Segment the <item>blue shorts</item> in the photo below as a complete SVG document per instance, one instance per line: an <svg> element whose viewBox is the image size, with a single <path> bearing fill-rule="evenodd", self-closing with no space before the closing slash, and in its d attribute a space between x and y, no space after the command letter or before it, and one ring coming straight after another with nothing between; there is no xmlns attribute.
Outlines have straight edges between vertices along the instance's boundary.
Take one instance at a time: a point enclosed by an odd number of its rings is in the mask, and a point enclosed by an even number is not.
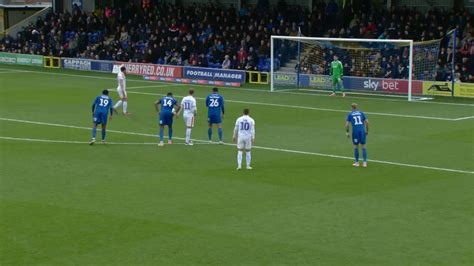
<svg viewBox="0 0 474 266"><path fill-rule="evenodd" d="M222 122L222 118L220 114L216 115L217 114L209 114L208 116L208 120L209 124L221 124Z"/></svg>
<svg viewBox="0 0 474 266"><path fill-rule="evenodd" d="M173 122L173 113L169 112L161 112L160 115L159 120L159 124L162 125L172 126Z"/></svg>
<svg viewBox="0 0 474 266"><path fill-rule="evenodd" d="M93 123L98 124L106 125L107 123L107 113L99 112L97 113L95 113L93 119Z"/></svg>
<svg viewBox="0 0 474 266"><path fill-rule="evenodd" d="M362 145L366 144L366 136L365 131L354 131L356 132L352 132L352 141L354 145L362 144Z"/></svg>

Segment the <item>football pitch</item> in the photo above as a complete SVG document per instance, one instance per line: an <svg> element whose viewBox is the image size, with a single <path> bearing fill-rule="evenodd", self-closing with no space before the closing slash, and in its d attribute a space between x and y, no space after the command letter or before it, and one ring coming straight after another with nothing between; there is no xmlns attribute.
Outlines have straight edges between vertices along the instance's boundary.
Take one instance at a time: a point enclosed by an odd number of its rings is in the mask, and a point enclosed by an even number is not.
<svg viewBox="0 0 474 266"><path fill-rule="evenodd" d="M226 112L223 124L225 145L209 144L207 140L207 111L203 102L213 87L149 82L128 75L127 86L131 116L116 115L108 125L107 144L87 145L91 135L91 104L104 88L113 89L110 96L117 101L115 74L109 74L0 65L0 265L178 265L182 264L247 265L474 265L474 100L445 98L427 102L409 102L405 99L356 95L332 97L317 92L297 91L270 93L268 87L247 85L242 88L219 88L226 101ZM157 147L158 122L153 103L169 91L180 101L190 87L195 87L198 113L192 135L195 146L183 146L185 132L182 118L174 120L174 144ZM353 101L367 114L370 124L367 147L369 162L367 168L353 168L353 144L345 137L344 122ZM253 170L236 171L236 147L231 143L233 124L244 108L249 108L256 123L256 140L252 155ZM212 137L217 141L217 129Z"/></svg>

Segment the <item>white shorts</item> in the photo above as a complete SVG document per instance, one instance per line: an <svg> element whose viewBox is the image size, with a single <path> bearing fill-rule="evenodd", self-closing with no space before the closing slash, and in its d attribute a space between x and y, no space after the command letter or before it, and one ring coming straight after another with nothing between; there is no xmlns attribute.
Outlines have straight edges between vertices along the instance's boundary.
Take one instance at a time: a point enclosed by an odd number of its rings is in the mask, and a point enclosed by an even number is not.
<svg viewBox="0 0 474 266"><path fill-rule="evenodd" d="M119 88L121 87L117 87L117 92L120 98L126 98L127 96L126 90L123 90Z"/></svg>
<svg viewBox="0 0 474 266"><path fill-rule="evenodd" d="M240 149L250 150L252 146L252 139L249 137L244 137L242 138L238 138L237 144L237 148Z"/></svg>
<svg viewBox="0 0 474 266"><path fill-rule="evenodd" d="M186 127L194 127L194 115L183 115L183 119Z"/></svg>

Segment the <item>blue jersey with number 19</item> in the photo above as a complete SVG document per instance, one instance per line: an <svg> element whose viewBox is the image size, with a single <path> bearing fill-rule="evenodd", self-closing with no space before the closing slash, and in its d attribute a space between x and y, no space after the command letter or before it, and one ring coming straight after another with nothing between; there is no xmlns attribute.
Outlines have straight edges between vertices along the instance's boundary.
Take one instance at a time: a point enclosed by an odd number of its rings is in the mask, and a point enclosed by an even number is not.
<svg viewBox="0 0 474 266"><path fill-rule="evenodd" d="M105 95L101 95L96 97L93 103L93 112L94 110L93 118L93 122L97 124L107 124L107 119L109 110L111 110L113 105L112 100L109 96Z"/></svg>
<svg viewBox="0 0 474 266"><path fill-rule="evenodd" d="M93 104L94 106L95 113L103 113L108 114L109 109L113 108L112 107L112 100L106 95L102 95L96 97Z"/></svg>
<svg viewBox="0 0 474 266"><path fill-rule="evenodd" d="M365 134L365 122L367 119L366 115L362 112L357 110L353 110L355 111L350 112L347 117L347 121L351 123L353 132L364 132Z"/></svg>

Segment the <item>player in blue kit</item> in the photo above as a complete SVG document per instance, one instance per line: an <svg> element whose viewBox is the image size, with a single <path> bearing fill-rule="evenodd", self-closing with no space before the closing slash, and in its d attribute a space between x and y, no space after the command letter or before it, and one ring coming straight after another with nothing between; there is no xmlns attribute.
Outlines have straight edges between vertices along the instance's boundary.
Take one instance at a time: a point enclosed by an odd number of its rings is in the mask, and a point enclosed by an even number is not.
<svg viewBox="0 0 474 266"><path fill-rule="evenodd" d="M352 166L359 167L359 143L362 147L363 161L363 167L367 167L367 160L366 141L366 137L369 131L369 122L365 114L357 109L357 104L353 102L352 107L352 111L348 114L345 125L347 138L349 138L349 125L353 126L352 127L352 141L354 146L354 150L355 162Z"/></svg>
<svg viewBox="0 0 474 266"><path fill-rule="evenodd" d="M171 92L168 92L166 96L155 102L155 108L157 112L159 112L160 135L160 139L159 146L163 146L164 125L168 126L168 133L169 135L168 144L172 144L172 135L173 131L172 127L173 121L173 117L180 108L180 106L176 100ZM175 105L177 108L176 110L174 109ZM160 110L159 105L162 105Z"/></svg>
<svg viewBox="0 0 474 266"><path fill-rule="evenodd" d="M110 110L110 121L112 118L113 112L113 108L112 99L107 95L109 94L108 90L103 90L102 95L96 97L93 103L92 108L93 121L92 134L92 141L88 144L92 145L95 144L97 125L100 124L102 125L102 143L106 144L105 143L106 131L106 127L108 118L108 114Z"/></svg>
<svg viewBox="0 0 474 266"><path fill-rule="evenodd" d="M213 130L212 128L213 124L217 124L218 126L219 144L223 144L222 119L224 116L224 99L218 92L218 88L214 87L211 94L207 96L206 101L206 106L208 109L208 121L209 125L208 132L208 138L211 143Z"/></svg>

